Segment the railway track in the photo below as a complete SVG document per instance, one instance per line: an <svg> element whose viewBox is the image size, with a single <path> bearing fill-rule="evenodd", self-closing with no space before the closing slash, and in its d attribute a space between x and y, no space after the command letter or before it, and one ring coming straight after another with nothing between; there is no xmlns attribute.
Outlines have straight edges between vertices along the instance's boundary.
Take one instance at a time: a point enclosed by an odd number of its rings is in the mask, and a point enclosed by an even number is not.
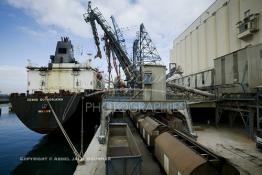
<svg viewBox="0 0 262 175"><path fill-rule="evenodd" d="M213 151L220 153L223 156L230 161L230 163L239 169L241 173L241 175L260 175L262 170L262 159L259 157L245 151L247 150L243 149L231 146L232 145L216 144L217 149Z"/></svg>
<svg viewBox="0 0 262 175"><path fill-rule="evenodd" d="M262 167L262 159L258 157L251 154L245 152L245 150L238 148L236 148L232 146L226 146L222 144L218 144L219 146L235 155L236 155L250 162L251 163L256 165L257 166Z"/></svg>

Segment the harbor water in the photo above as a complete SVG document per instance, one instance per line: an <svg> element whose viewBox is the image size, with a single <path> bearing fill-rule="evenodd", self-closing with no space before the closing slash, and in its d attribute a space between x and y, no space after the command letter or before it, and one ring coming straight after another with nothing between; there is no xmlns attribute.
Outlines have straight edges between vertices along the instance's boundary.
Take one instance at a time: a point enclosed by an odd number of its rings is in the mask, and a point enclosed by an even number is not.
<svg viewBox="0 0 262 175"><path fill-rule="evenodd" d="M74 161L74 156L68 144L65 139L59 131L48 135L42 135L34 132L27 128L18 118L14 113L9 113L9 106L6 104L1 104L2 113L0 117L0 175L10 175L8 174L20 175L24 174L29 175L33 174L38 175L45 175L60 174L69 175L73 174L77 164L75 160ZM71 137L73 142L79 151L80 143L80 136ZM86 143L85 147L88 145Z"/></svg>

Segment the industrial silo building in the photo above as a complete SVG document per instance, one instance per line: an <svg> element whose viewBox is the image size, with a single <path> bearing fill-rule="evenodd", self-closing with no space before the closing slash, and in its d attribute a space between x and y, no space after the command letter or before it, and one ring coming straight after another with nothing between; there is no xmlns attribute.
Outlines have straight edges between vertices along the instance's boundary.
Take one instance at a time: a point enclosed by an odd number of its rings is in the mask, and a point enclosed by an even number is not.
<svg viewBox="0 0 262 175"><path fill-rule="evenodd" d="M232 126L236 119L243 121L244 126L252 138L255 130L260 133L262 138L262 119L261 115L262 111L262 34L262 0L217 0L207 9L182 33L173 41L173 46L170 52L170 72L167 81L172 83L178 87L186 89L192 89L196 91L209 91L216 97L214 103L215 111L215 121L216 125L225 115ZM193 100L191 95L191 105ZM208 107L203 105L199 107Z"/></svg>
<svg viewBox="0 0 262 175"><path fill-rule="evenodd" d="M173 41L173 46L170 52L170 61L171 65L182 68L183 76L173 76L171 79L176 83L184 86L188 86L194 88L209 90L216 88L220 93L237 92L253 92L256 87L262 85L262 30L262 20L261 16L262 12L262 0L217 0L206 10L182 33ZM232 88L221 88L225 86Z"/></svg>

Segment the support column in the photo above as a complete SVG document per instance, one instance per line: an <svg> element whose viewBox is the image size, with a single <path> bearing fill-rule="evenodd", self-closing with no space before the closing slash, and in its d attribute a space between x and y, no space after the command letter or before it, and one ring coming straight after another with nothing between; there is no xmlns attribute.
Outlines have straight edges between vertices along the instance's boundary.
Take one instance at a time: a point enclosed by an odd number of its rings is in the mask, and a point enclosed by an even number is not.
<svg viewBox="0 0 262 175"><path fill-rule="evenodd" d="M217 104L215 114L215 124L217 128L219 123L219 122L221 118L222 110Z"/></svg>
<svg viewBox="0 0 262 175"><path fill-rule="evenodd" d="M258 87L256 97L256 113L257 127L257 131L261 130L260 125L261 121L260 110L260 105L259 101L261 94L261 92Z"/></svg>
<svg viewBox="0 0 262 175"><path fill-rule="evenodd" d="M252 139L254 135L254 110L250 108L249 111L250 111L248 116L249 120L249 135Z"/></svg>
<svg viewBox="0 0 262 175"><path fill-rule="evenodd" d="M233 127L234 122L237 114L236 112L232 112L229 116L229 119L230 127Z"/></svg>

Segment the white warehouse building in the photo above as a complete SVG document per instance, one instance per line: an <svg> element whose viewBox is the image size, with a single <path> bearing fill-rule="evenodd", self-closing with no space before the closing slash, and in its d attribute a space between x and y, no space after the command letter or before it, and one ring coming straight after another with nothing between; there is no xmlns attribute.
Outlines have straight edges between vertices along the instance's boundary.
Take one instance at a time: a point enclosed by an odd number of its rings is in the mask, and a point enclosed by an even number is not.
<svg viewBox="0 0 262 175"><path fill-rule="evenodd" d="M244 84L246 89L262 85L262 74L261 76L262 58L262 23L261 19L262 9L262 0L217 0L206 10L182 33L173 41L173 46L170 52L170 63L174 63L182 68L182 77L174 76L172 78L176 83L196 88L208 87L212 85L235 84ZM256 79L251 79L254 75Z"/></svg>

